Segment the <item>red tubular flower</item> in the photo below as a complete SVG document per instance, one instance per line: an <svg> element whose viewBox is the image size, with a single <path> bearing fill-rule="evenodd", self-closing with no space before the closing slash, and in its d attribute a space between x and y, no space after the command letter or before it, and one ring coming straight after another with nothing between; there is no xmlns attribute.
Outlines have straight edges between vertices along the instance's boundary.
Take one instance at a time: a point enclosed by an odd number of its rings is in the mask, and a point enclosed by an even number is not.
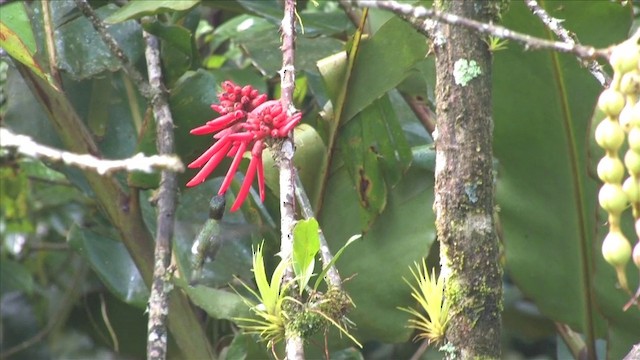
<svg viewBox="0 0 640 360"><path fill-rule="evenodd" d="M252 183L257 174L260 199L264 202L265 194L265 187L264 170L262 160L262 152L265 146L265 139L287 137L289 133L301 120L302 114L297 113L289 117L278 100L267 101L267 96L258 92L249 85L241 87L230 81L226 81L222 83L223 92L218 95L220 103L211 105L212 109L222 115L190 131L194 135L205 135L214 133L213 138L217 141L200 156L187 166L191 168L202 168L186 185L190 187L195 186L205 181L225 157L234 158L227 172L217 195L223 195L229 187L247 149L251 150L251 159L242 185L232 206L230 211L237 211L248 195Z"/></svg>

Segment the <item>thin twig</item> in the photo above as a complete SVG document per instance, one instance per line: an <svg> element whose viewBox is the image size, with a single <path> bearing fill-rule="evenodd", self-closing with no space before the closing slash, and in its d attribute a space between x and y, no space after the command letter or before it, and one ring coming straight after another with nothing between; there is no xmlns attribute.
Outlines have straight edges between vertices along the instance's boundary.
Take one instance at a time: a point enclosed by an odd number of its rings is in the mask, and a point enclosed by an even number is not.
<svg viewBox="0 0 640 360"><path fill-rule="evenodd" d="M83 14L90 22L110 51L120 62L126 72L144 97L151 101L157 94L155 90L145 81L142 75L133 65L127 56L117 43L115 39L108 33L105 23L101 20L86 0L75 0L78 7Z"/></svg>
<svg viewBox="0 0 640 360"><path fill-rule="evenodd" d="M298 173L296 171L295 178L295 189L296 197L300 206L303 215L306 220L315 216L310 202L302 183ZM324 265L330 264L333 260L333 256L330 250L327 242L321 229L319 231L320 244L321 244L320 248L321 258ZM341 289L342 287L342 282L339 274L335 266L333 264L326 273L327 281L330 287Z"/></svg>
<svg viewBox="0 0 640 360"><path fill-rule="evenodd" d="M164 170L161 174L158 203L157 228L154 257L154 268L153 279L149 301L149 310L147 354L147 359L165 359L167 347L167 326L166 322L169 309L168 295L170 288L167 283L167 270L170 265L176 203L177 181L175 172ZM174 153L174 128L172 116L168 104L166 90L163 86L158 39L145 31L143 34L146 44L145 52L150 86L152 87L154 95L151 101L156 122L157 134L156 145L159 155L168 155Z"/></svg>
<svg viewBox="0 0 640 360"><path fill-rule="evenodd" d="M293 133L284 140L280 148L277 161L279 170L280 190L281 234L281 255L283 259L290 259L293 249L293 229L295 222L295 174L293 162L294 149L293 142ZM285 0L283 18L281 23L282 39L282 67L280 71L281 81L281 100L282 108L287 110L289 117L296 112L293 102L293 93L295 86L295 69L294 65L295 51L295 38L296 0ZM303 341L299 335L295 334L286 334L286 359L291 360L304 360L304 350ZM292 266L289 266L285 274L285 282L292 282L294 277Z"/></svg>
<svg viewBox="0 0 640 360"><path fill-rule="evenodd" d="M545 40L511 30L501 26L477 21L445 12L390 0L354 0L355 4L360 7L371 7L388 10L403 17L418 29L419 31L429 33L433 25L430 21L424 22L420 20L425 18L452 25L457 25L467 27L475 30L481 33L490 35L499 38L512 40L524 44L525 49L547 49L565 53L572 53L583 59L592 59L598 57L603 57L607 58L609 54L609 50L605 49L597 49L593 47L572 43Z"/></svg>
<svg viewBox="0 0 640 360"><path fill-rule="evenodd" d="M525 3L534 15L538 16L548 29L558 36L559 39L568 44L575 44L579 43L576 35L562 26L562 20L552 17L540 6L536 0L525 0ZM596 79L603 87L607 87L611 80L611 79L603 70L602 66L597 61L593 60L585 62L580 58L577 59L584 64Z"/></svg>
<svg viewBox="0 0 640 360"><path fill-rule="evenodd" d="M18 135L5 128L0 127L0 148L13 149L18 153L28 157L43 160L62 163L66 165L73 166L86 170L94 171L101 175L109 174L119 171L139 171L149 173L162 169L181 172L184 171L184 166L178 157L166 155L156 155L148 157L141 153L139 153L130 158L119 160L107 160L98 158L88 154L79 154L63 151L39 144L30 137L25 135Z"/></svg>

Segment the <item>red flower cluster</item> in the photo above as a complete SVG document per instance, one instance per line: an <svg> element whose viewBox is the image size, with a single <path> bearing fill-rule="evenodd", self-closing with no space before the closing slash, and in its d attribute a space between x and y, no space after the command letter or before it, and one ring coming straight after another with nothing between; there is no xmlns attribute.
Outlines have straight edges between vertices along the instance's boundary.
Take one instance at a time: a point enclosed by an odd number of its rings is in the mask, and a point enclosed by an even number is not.
<svg viewBox="0 0 640 360"><path fill-rule="evenodd" d="M241 87L230 81L226 81L221 84L224 92L219 95L220 104L211 105L212 109L218 112L221 116L208 122L202 126L192 129L190 133L196 135L203 135L217 133L212 137L217 140L211 147L195 160L187 166L191 168L202 168L187 184L189 188L205 181L206 177L212 173L225 157L232 157L233 161L225 177L218 193L220 195L224 194L229 186L246 150L251 148L251 158L246 175L236 199L230 210L235 212L246 198L254 178L257 172L260 197L263 202L265 194L264 183L264 174L262 160L262 152L265 146L265 138L285 138L302 117L302 113L297 113L292 116L287 116L286 110L282 108L280 101L276 100L267 101L267 96L258 92L250 86Z"/></svg>

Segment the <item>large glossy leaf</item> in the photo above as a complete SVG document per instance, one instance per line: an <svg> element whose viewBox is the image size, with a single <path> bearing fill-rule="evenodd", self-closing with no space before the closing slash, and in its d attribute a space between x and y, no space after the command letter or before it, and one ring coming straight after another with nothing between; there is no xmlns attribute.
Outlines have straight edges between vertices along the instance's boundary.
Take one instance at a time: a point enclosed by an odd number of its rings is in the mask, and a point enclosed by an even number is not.
<svg viewBox="0 0 640 360"><path fill-rule="evenodd" d="M118 240L79 226L74 226L69 230L68 241L70 246L81 254L89 263L93 269L114 294L123 301L141 307L146 305L149 293L136 267L123 244Z"/></svg>
<svg viewBox="0 0 640 360"><path fill-rule="evenodd" d="M282 54L280 48L281 42L276 25L260 31L245 31L239 34L235 40L247 53L249 57L257 68L265 75L274 76L282 66ZM333 38L323 37L310 38L301 36L296 39L296 49L295 66L297 70L315 71L317 61L331 54L341 50L343 43Z"/></svg>
<svg viewBox="0 0 640 360"><path fill-rule="evenodd" d="M81 16L61 25L55 31L56 47L58 64L59 68L69 73L74 79L79 80L87 78L108 70L114 72L121 68L121 61L114 57L87 19ZM135 63L143 54L143 43L140 25L134 21L129 21L109 27L109 32L115 39L131 62ZM100 17L105 17L118 9L115 5L111 4L95 10Z"/></svg>
<svg viewBox="0 0 640 360"><path fill-rule="evenodd" d="M200 0L182 0L178 1L166 0L139 0L129 2L117 11L104 20L106 22L112 24L119 23L128 20L173 11L185 11L194 7L200 3Z"/></svg>
<svg viewBox="0 0 640 360"><path fill-rule="evenodd" d="M56 87L55 83L48 73L46 73L40 64L36 56L37 49L33 31L23 2L13 2L13 3L1 5L0 10L0 46L10 55L18 61L28 66L37 75L49 81L50 85Z"/></svg>
<svg viewBox="0 0 640 360"><path fill-rule="evenodd" d="M384 342L399 342L408 340L412 331L406 327L407 315L395 308L412 304L409 289L401 279L410 275L408 266L422 257L426 257L430 247L435 238L433 206L433 172L411 168L394 189L390 189L386 208L376 219L369 231L359 240L350 245L344 252L337 264L342 278L354 277L343 284L357 307L347 316L358 325L352 332L357 339L362 342L374 339ZM338 167L330 178L325 196L325 204L319 221L331 249L339 250L352 235L360 233L358 198L345 167Z"/></svg>
<svg viewBox="0 0 640 360"><path fill-rule="evenodd" d="M349 82L348 94L342 116L343 121L347 121L368 106L375 100L396 86L405 79L414 65L425 57L427 50L426 38L402 20L394 16L380 28L369 41L363 41L356 58Z"/></svg>
<svg viewBox="0 0 640 360"><path fill-rule="evenodd" d="M609 321L612 344L618 343L614 336L623 332L640 333L640 315L636 312L621 313L620 307L627 295L615 290L613 273L603 261L599 252L600 236L594 231L604 220L596 216L597 183L587 175L587 128L600 87L596 80L570 56L547 52L523 52L519 46L510 45L510 50L496 53L494 71L495 153L500 163L497 188L509 273L526 295L534 300L543 313L555 320L567 323L582 332L592 325L600 338L606 335L603 319L598 312L598 308ZM598 46L618 42L625 38L629 27L629 15L625 9L614 3L565 1L549 4L548 8L555 17L571 19L566 25L578 31L577 36ZM514 3L504 19L506 26L539 36L550 37L536 18L531 15L521 3ZM635 327L620 321L623 317L634 318ZM617 351L609 354L614 358L620 358L624 348L617 347ZM594 265L598 277L593 277ZM591 269L590 276L584 269Z"/></svg>

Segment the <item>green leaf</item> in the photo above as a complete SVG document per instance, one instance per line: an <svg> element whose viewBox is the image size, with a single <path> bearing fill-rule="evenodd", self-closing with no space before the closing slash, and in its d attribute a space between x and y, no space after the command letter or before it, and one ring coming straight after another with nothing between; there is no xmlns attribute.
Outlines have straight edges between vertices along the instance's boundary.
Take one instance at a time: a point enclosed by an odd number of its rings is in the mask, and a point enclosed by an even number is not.
<svg viewBox="0 0 640 360"><path fill-rule="evenodd" d="M0 6L0 41L0 47L4 49L13 58L29 67L36 75L48 81L52 87L57 88L54 80L43 69L36 57L37 50L33 31L29 17L26 11L24 2L14 2Z"/></svg>
<svg viewBox="0 0 640 360"><path fill-rule="evenodd" d="M163 69L163 75L167 86L171 86L176 80L192 67L193 57L194 51L193 46L193 34L185 27L178 25L165 25L158 21L142 24L145 30L155 35L161 39L161 54Z"/></svg>
<svg viewBox="0 0 640 360"><path fill-rule="evenodd" d="M200 285L196 286L190 286L185 282L179 282L178 285L183 291L185 291L194 304L204 310L210 316L215 319L220 319L233 320L234 318L250 316L250 312L248 307L243 300L241 296L234 292L212 288Z"/></svg>
<svg viewBox="0 0 640 360"><path fill-rule="evenodd" d="M29 269L22 264L10 259L4 258L0 263L0 294L6 294L15 291L25 292L28 296L34 291L34 280L29 271Z"/></svg>
<svg viewBox="0 0 640 360"><path fill-rule="evenodd" d="M603 260L599 250L604 233L602 226L606 218L597 215L597 184L589 174L589 162L599 159L588 159L589 122L599 93L602 89L594 78L572 56L548 52L523 52L519 46L511 46L506 50L496 53L494 60L494 81L495 155L500 162L497 187L497 198L504 235L508 273L528 298L533 299L542 312L555 321L569 324L573 329L584 333L591 325L597 337L609 336L611 343L621 344L613 335L640 333L640 313L631 311L622 312L621 307L629 297L615 288L616 280L612 269ZM568 20L562 24L576 33L581 42L603 47L626 39L630 25L628 11L617 4L604 2L581 2L563 1L549 7L550 15ZM521 3L513 3L504 19L506 27L536 36L553 38ZM630 346L630 342L611 350L610 358L622 358ZM637 283L637 272L628 272L631 284ZM514 82L526 85L526 91L518 91Z"/></svg>
<svg viewBox="0 0 640 360"><path fill-rule="evenodd" d="M294 163L309 198L314 209L319 199L320 184L321 180L317 173L317 169L323 167L326 160L326 148L320 136L315 129L307 124L300 124L294 130L294 139L296 150L294 157ZM263 153L265 180L268 187L277 193L279 186L279 176L275 164L272 152L268 147Z"/></svg>
<svg viewBox="0 0 640 360"><path fill-rule="evenodd" d="M293 244L292 264L298 283L300 294L304 291L313 273L315 265L315 257L320 249L319 228L318 222L314 217L306 220L301 220L297 222L293 230L294 241Z"/></svg>
<svg viewBox="0 0 640 360"><path fill-rule="evenodd" d="M121 61L113 56L91 24L85 17L78 17L73 20L63 24L56 29L54 33L56 44L58 67L72 76L76 80L86 79L106 71L114 72L121 68ZM140 24L134 21L130 21L114 25L107 30L115 39L131 63L135 63L142 57L144 48ZM116 11L117 6L110 4L96 10L97 16L104 17Z"/></svg>
<svg viewBox="0 0 640 360"><path fill-rule="evenodd" d="M274 76L282 66L282 54L280 50L280 37L276 26L271 26L267 28L259 27L252 27L248 30L238 33L238 37L234 39L247 54L257 68L266 76ZM311 38L299 37L296 41L296 50L295 67L297 71L316 71L316 62L321 59L331 54L342 50L342 43L336 39L324 37Z"/></svg>
<svg viewBox="0 0 640 360"><path fill-rule="evenodd" d="M374 339L385 342L400 342L408 340L411 335L411 330L405 327L408 316L399 311L388 311L399 306L409 306L414 303L410 295L410 291L402 281L402 277L407 275L409 266L427 255L435 237L435 217L432 210L433 200L433 173L411 167L399 183L389 191L386 209L374 221L369 231L365 233L362 240L350 245L350 250L344 252L336 264L341 275L345 278L356 275L344 284L345 289L353 300L355 307L347 317L359 326L352 333L359 341L364 342ZM328 182L322 211L318 220L323 224L323 231L331 249L339 249L344 245L345 239L360 233L361 229L358 219L359 203L345 167L335 168Z"/></svg>
<svg viewBox="0 0 640 360"><path fill-rule="evenodd" d="M77 251L88 261L92 268L114 295L125 302L142 308L147 304L149 293L137 269L125 247L121 242L111 237L105 236L91 230L75 225L69 230L67 241L72 248Z"/></svg>
<svg viewBox="0 0 640 360"><path fill-rule="evenodd" d="M342 116L342 122L348 121L378 98L399 84L408 76L411 69L416 63L424 58L428 50L426 39L403 20L395 17L386 23L368 40L363 40L358 53L350 76L346 101Z"/></svg>
<svg viewBox="0 0 640 360"><path fill-rule="evenodd" d="M351 183L355 185L355 193L357 194L360 206L361 224L361 231L367 231L376 217L383 211L386 205L388 189L385 182L378 156L374 151L374 143L369 142L377 139L371 139L369 129L372 125L368 124L369 117L378 115L377 109L372 105L355 117L352 121L345 125L339 135L340 140L344 149L342 156L351 179Z"/></svg>
<svg viewBox="0 0 640 360"><path fill-rule="evenodd" d="M104 22L111 24L120 23L132 19L137 19L146 16L156 15L158 14L175 11L185 11L194 7L200 3L200 0L182 0L178 1L172 0L135 0L129 2L117 11L106 18Z"/></svg>

